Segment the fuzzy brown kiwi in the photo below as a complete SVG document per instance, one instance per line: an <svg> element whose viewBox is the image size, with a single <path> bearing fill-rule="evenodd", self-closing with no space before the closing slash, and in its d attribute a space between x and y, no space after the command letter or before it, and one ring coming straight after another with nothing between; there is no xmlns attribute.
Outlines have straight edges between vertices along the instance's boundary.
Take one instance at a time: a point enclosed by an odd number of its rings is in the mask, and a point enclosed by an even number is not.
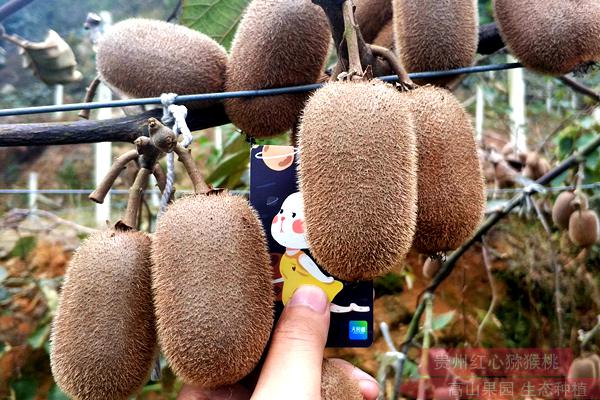
<svg viewBox="0 0 600 400"><path fill-rule="evenodd" d="M562 75L586 66L600 59L600 2L593 0L567 1L558 0L494 0L495 18L500 30L501 35L511 52L528 68L544 73L554 75Z"/></svg>
<svg viewBox="0 0 600 400"><path fill-rule="evenodd" d="M321 400L364 400L356 381L350 377L339 367L333 362L324 358L322 366L321 389Z"/></svg>
<svg viewBox="0 0 600 400"><path fill-rule="evenodd" d="M315 83L321 76L329 49L330 33L329 23L322 9L308 0L275 1L271 0L253 0L247 8L240 24L233 42L227 72L226 91L235 91L281 87ZM225 101L225 109L232 122L245 133L253 137L264 137L276 135L292 128L303 107L308 95L302 93L275 96L229 99Z"/></svg>
<svg viewBox="0 0 600 400"><path fill-rule="evenodd" d="M437 258L428 258L423 265L422 272L423 276L427 279L432 279L437 273L440 270L443 263L441 259Z"/></svg>
<svg viewBox="0 0 600 400"><path fill-rule="evenodd" d="M413 246L421 253L430 255L455 249L470 237L482 220L486 204L485 184L476 145L474 131L470 117L455 96L445 89L429 86L425 86L404 94L410 98L414 116L418 147L418 202L417 225Z"/></svg>
<svg viewBox="0 0 600 400"><path fill-rule="evenodd" d="M400 50L400 61L408 72L416 72L446 70L469 66L474 63L478 41L478 19L477 2L473 0L458 0L450 1L428 0L393 0L395 40L396 45ZM432 83L441 86L451 83L457 77L450 77L414 81L418 84Z"/></svg>
<svg viewBox="0 0 600 400"><path fill-rule="evenodd" d="M523 170L523 175L533 180L537 180L550 171L551 167L549 163L546 159L535 152L528 152L526 157L525 166Z"/></svg>
<svg viewBox="0 0 600 400"><path fill-rule="evenodd" d="M385 26L391 22L393 15L392 4L392 0L354 0L355 7L355 19L360 29L362 36L366 43L371 43L375 44L375 39L380 33L382 26Z"/></svg>
<svg viewBox="0 0 600 400"><path fill-rule="evenodd" d="M109 230L91 235L75 253L68 268L61 292L58 310L52 325L50 358L53 376L59 387L70 396L77 399L126 399L137 392L147 381L153 362L156 346L155 321L152 302L150 254L151 238L142 232Z"/></svg>
<svg viewBox="0 0 600 400"><path fill-rule="evenodd" d="M166 93L188 94L218 92L223 91L227 64L227 55L225 49L210 37L186 27L156 20L134 18L121 21L110 28L99 44L97 56L97 68L102 80L119 91L131 97L154 97ZM191 102L192 107L199 108L215 102Z"/></svg>
<svg viewBox="0 0 600 400"><path fill-rule="evenodd" d="M568 379L569 381L581 379L595 379L595 366L593 361L588 358L580 358L582 357L574 359L568 371Z"/></svg>
<svg viewBox="0 0 600 400"><path fill-rule="evenodd" d="M417 172L416 140L410 102L391 85L374 81L349 83L337 82L329 83L312 95L304 110L300 128L300 145L299 180L304 199L306 232L311 251L321 266L333 276L349 281L370 279L384 273L394 266L409 250L414 233L416 218Z"/></svg>
<svg viewBox="0 0 600 400"><path fill-rule="evenodd" d="M257 364L269 338L273 323L273 306L272 271L264 231L255 212L244 198L223 194L193 196L179 199L170 206L158 222L152 248L153 272L153 285L159 344L175 374L187 383L210 389L235 383L247 375Z"/></svg>
<svg viewBox="0 0 600 400"><path fill-rule="evenodd" d="M570 191L565 191L558 195L552 210L552 220L557 227L561 229L568 229L569 225L569 219L573 212L577 211L577 206L574 202L576 196L574 192ZM585 210L588 206L587 196L582 196L581 199L582 203L581 205Z"/></svg>
<svg viewBox="0 0 600 400"><path fill-rule="evenodd" d="M577 245L583 247L588 247L593 245L598 242L600 234L599 230L600 228L598 217L595 211L591 210L577 210L570 215L569 222L569 236L572 242Z"/></svg>

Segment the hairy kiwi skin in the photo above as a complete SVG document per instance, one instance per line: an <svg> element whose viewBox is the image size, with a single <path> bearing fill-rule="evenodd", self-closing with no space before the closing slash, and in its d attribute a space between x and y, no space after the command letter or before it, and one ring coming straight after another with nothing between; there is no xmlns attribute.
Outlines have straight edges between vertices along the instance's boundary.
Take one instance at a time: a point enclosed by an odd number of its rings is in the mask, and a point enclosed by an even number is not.
<svg viewBox="0 0 600 400"><path fill-rule="evenodd" d="M366 43L371 43L375 44L375 39L379 34L382 27L391 22L393 15L392 4L392 0L354 0L355 8L355 19L358 25L362 35Z"/></svg>
<svg viewBox="0 0 600 400"><path fill-rule="evenodd" d="M392 0L393 4L394 16L395 43L400 52L400 61L408 72L417 72L446 70L469 66L474 64L478 41L478 19L477 2L473 0L456 0L452 1L428 0ZM430 83L440 86L447 85L457 79L456 77L414 80L418 84Z"/></svg>
<svg viewBox="0 0 600 400"><path fill-rule="evenodd" d="M156 345L155 322L152 301L150 267L150 237L144 233L131 231L127 232L110 230L94 234L83 243L73 256L63 284L58 311L53 322L51 337L51 367L54 378L61 389L74 399L126 399L140 389L147 381L153 362Z"/></svg>
<svg viewBox="0 0 600 400"><path fill-rule="evenodd" d="M97 68L102 80L119 91L131 97L152 97L159 96L163 93L191 94L223 91L227 64L227 55L225 49L212 39L201 33L182 26L156 20L134 18L122 21L111 27L99 44L97 56ZM197 102L189 104L194 108L207 107L215 102Z"/></svg>
<svg viewBox="0 0 600 400"><path fill-rule="evenodd" d="M418 202L417 225L413 247L421 253L430 255L455 249L471 236L482 220L486 204L485 184L477 150L471 119L457 99L447 90L431 86L426 86L407 93L411 101L418 141Z"/></svg>
<svg viewBox="0 0 600 400"><path fill-rule="evenodd" d="M502 37L511 52L527 67L542 73L554 75L563 75L600 59L600 3L595 0L567 1L561 0L494 0L494 7L495 17Z"/></svg>
<svg viewBox="0 0 600 400"><path fill-rule="evenodd" d="M414 233L416 217L416 194L417 172L416 141L412 114L407 100L390 85L374 81L346 83L338 82L330 83L314 93L306 105L300 125L300 145L299 180L304 199L307 240L316 259L325 270L337 278L350 281L370 279L386 272L404 257L410 248Z"/></svg>
<svg viewBox="0 0 600 400"><path fill-rule="evenodd" d="M321 391L321 400L364 400L358 385L355 380L350 377L340 368L328 359L324 359L322 366Z"/></svg>
<svg viewBox="0 0 600 400"><path fill-rule="evenodd" d="M591 210L583 210L579 211L576 211L572 213L569 219L569 237L573 243L582 247L588 247L598 242L600 233L599 230L599 222L597 214Z"/></svg>
<svg viewBox="0 0 600 400"><path fill-rule="evenodd" d="M262 0L253 0L247 8L238 29L232 45L226 80L226 91L234 91L272 88L315 83L320 77L325 64L330 42L330 30L328 21L322 9L308 0L288 0L284 1ZM292 128L303 107L308 95L304 93L274 96L230 99L225 101L225 109L232 122L245 133L253 137L266 137L276 135Z"/></svg>
<svg viewBox="0 0 600 400"><path fill-rule="evenodd" d="M153 286L159 343L173 370L184 382L210 389L235 383L246 376L257 364L269 338L273 323L273 306L272 271L264 232L256 214L244 198L221 194L191 196L180 199L171 205L159 221L152 246L153 274Z"/></svg>
<svg viewBox="0 0 600 400"><path fill-rule="evenodd" d="M552 212L552 219L554 223L558 228L563 229L568 229L569 225L569 219L573 212L577 211L577 207L574 203L576 196L574 192L570 191L565 191L558 195L553 207ZM582 199L582 208L587 208L588 204L587 197L583 196Z"/></svg>

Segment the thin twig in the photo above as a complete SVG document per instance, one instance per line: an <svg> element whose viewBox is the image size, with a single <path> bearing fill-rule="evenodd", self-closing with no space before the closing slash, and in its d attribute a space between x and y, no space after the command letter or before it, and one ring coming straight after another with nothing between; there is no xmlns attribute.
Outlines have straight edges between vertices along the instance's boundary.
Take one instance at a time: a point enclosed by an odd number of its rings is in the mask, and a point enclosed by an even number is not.
<svg viewBox="0 0 600 400"><path fill-rule="evenodd" d="M487 311L484 317L478 327L476 343L479 347L481 344L481 339L484 327L486 326L493 313L494 312L497 300L497 291L490 261L489 256L488 248L483 238L482 239L482 255L483 261L491 291L492 297Z"/></svg>
<svg viewBox="0 0 600 400"><path fill-rule="evenodd" d="M138 152L135 150L130 150L116 159L103 179L95 190L87 197L91 200L97 203L102 204L107 194L110 190L117 178L128 163L138 158Z"/></svg>
<svg viewBox="0 0 600 400"><path fill-rule="evenodd" d="M83 101L84 103L88 103L93 101L98 87L101 82L99 74L91 82L87 88L85 97ZM83 119L88 120L90 115L91 110L85 109L79 112L78 116Z"/></svg>
<svg viewBox="0 0 600 400"><path fill-rule="evenodd" d="M196 166L192 158L189 150L184 148L180 145L177 145L174 150L178 156L178 160L182 162L190 178L196 194L206 194L212 191L212 188L206 184L200 172Z"/></svg>
<svg viewBox="0 0 600 400"><path fill-rule="evenodd" d="M16 209L12 209L6 213L0 222L0 226L13 229L17 229L19 224L29 216L35 216L45 218L53 222L53 226L62 225L71 228L80 233L87 234L92 234L98 231L98 230L84 226L62 218L48 211L42 210ZM36 228L37 231L47 231L47 228Z"/></svg>
<svg viewBox="0 0 600 400"><path fill-rule="evenodd" d="M578 93L582 94L592 99L596 102L600 102L600 94L587 86L579 82L574 79L567 76L562 76L557 78L566 85Z"/></svg>
<svg viewBox="0 0 600 400"><path fill-rule="evenodd" d="M129 194L127 206L123 221L126 225L132 228L137 228L138 215L142 198L144 191L144 187L151 173L150 169L144 168L140 168L133 184L129 190Z"/></svg>
<svg viewBox="0 0 600 400"><path fill-rule="evenodd" d="M348 51L349 63L349 68L348 72L350 76L357 75L362 78L363 74L363 68L361 64L361 60L357 36L358 27L354 19L354 5L352 0L345 0L343 5L344 27L345 25L344 36Z"/></svg>
<svg viewBox="0 0 600 400"><path fill-rule="evenodd" d="M430 380L428 363L431 338L433 331L432 324L433 316L432 297L430 297L425 300L425 318L423 330L424 337L421 356L420 371L420 376L418 390L418 400L425 400L426 394L427 382Z"/></svg>
<svg viewBox="0 0 600 400"><path fill-rule="evenodd" d="M399 79L399 83L404 89L409 90L415 88L416 86L412 81L404 68L400 63L398 59L394 53L390 50L382 46L373 45L369 45L370 48L373 54L382 58L387 61L390 66Z"/></svg>
<svg viewBox="0 0 600 400"><path fill-rule="evenodd" d="M180 9L181 9L182 3L183 2L182 0L178 0L178 1L175 7L166 20L167 22L171 22L172 20L176 19Z"/></svg>

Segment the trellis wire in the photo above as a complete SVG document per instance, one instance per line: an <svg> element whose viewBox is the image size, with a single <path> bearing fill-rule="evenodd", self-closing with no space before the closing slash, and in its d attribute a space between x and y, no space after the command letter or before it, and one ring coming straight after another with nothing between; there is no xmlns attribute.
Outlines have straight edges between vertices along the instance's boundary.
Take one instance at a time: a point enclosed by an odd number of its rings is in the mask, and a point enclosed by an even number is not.
<svg viewBox="0 0 600 400"><path fill-rule="evenodd" d="M75 103L71 104L5 109L0 109L0 116L13 116L68 111L87 110L103 108L121 107L139 105L161 105L161 97L146 98L119 100L103 102ZM279 88L228 92L182 95L176 97L174 103L184 103L196 101L211 101L235 98L268 96L308 92L323 87L323 83L311 84ZM461 68L445 71L421 72L408 74L411 79L426 79L460 75L523 68L521 63L505 63L476 66ZM377 78L387 82L394 82L399 79L395 74Z"/></svg>
<svg viewBox="0 0 600 400"><path fill-rule="evenodd" d="M40 189L36 190L22 189L0 189L0 195L38 194L53 194L57 195L64 194L71 194L88 195L94 191L93 189ZM512 193L522 193L527 190L524 188L511 188L509 189L487 189L487 194ZM574 190L576 186L552 186L544 188L549 192L558 192L570 190ZM582 185L581 188L585 190L591 190L600 189L600 182L591 183ZM242 190L229 190L228 192L232 194L241 196L248 195L250 191ZM128 190L124 189L112 189L109 193L119 195L124 195L128 194ZM150 189L145 191L146 194L160 194L159 189ZM195 193L191 190L181 190L177 189L177 194L190 194Z"/></svg>

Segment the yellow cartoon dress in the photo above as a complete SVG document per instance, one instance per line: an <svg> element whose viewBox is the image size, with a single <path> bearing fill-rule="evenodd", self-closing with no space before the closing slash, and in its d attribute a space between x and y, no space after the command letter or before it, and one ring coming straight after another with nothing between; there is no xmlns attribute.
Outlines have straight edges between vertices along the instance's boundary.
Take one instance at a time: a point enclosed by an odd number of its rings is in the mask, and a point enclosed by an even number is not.
<svg viewBox="0 0 600 400"><path fill-rule="evenodd" d="M284 279L284 283L282 297L284 306L299 286L304 285L312 285L317 286L323 289L331 302L337 294L344 288L342 283L332 278L328 282L324 282L316 278L303 267L301 263L301 257L305 257L312 262L306 254L300 250L296 250L295 253L290 254L287 250L281 257L279 266L281 275Z"/></svg>

